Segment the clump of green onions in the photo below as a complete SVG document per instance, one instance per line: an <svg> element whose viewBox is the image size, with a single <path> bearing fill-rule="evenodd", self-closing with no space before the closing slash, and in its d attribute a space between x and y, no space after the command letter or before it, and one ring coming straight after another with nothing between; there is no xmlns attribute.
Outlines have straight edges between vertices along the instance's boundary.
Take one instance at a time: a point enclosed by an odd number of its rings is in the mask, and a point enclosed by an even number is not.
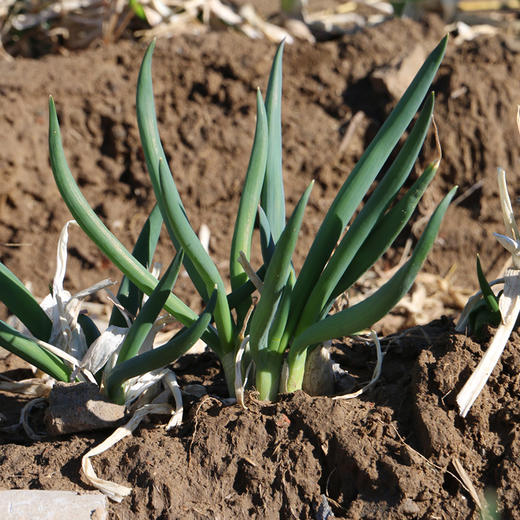
<svg viewBox="0 0 520 520"><path fill-rule="evenodd" d="M454 189L439 203L409 260L377 292L360 303L331 315L334 300L348 289L386 252L408 221L439 166L439 159L432 162L405 193L399 194L414 165L430 125L435 99L428 91L445 52L447 41L445 37L428 58L337 194L322 223L299 273L293 268L292 257L313 183L303 193L290 218L286 221L282 169L281 105L283 43L277 48L264 101L258 89L256 130L231 244L230 261L231 293L227 293L220 273L190 225L161 144L154 105L151 66L154 43L149 46L142 63L137 86L137 120L146 163L157 202L144 227L134 250L131 254L102 223L82 195L68 167L63 150L54 101L50 98L50 156L54 177L61 194L77 223L124 275L118 298L123 306L135 319L117 358L104 377L107 394L117 401L123 400L123 382L139 374L164 366L183 353L200 336L220 359L230 394L235 394L236 359L242 359L245 349L255 368L255 385L262 399L274 400L281 389L290 392L301 389L307 356L318 344L366 329L384 316L407 293L435 240L443 216L454 193ZM50 320L13 274L4 269L0 283L15 289L4 302L26 325L33 336L47 342L52 331ZM56 378L67 380L72 372L68 365L29 338L0 324L0 343ZM140 353L141 346L162 307L186 327L166 346ZM160 282L148 270L163 221L178 254ZM200 317L170 291L182 262L207 307ZM422 104L422 109L403 145L355 219L354 214ZM249 264L255 221L259 224L263 264L255 273ZM257 286L262 294L252 311L252 294ZM121 326L121 314L114 310L111 324ZM285 361L287 377L280 381ZM143 306L143 294L152 295Z"/></svg>

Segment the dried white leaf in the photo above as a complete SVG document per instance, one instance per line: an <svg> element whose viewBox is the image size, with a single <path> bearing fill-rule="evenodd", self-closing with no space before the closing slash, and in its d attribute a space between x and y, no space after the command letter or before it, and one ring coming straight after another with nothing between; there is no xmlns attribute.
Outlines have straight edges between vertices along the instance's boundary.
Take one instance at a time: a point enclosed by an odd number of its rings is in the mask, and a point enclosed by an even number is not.
<svg viewBox="0 0 520 520"><path fill-rule="evenodd" d="M456 400L459 407L459 412L464 418L482 390L498 361L512 332L520 312L520 233L517 226L507 188L505 171L498 167L498 183L502 213L507 235L493 233L501 245L511 254L514 268L509 268L504 278L504 290L498 302L502 320L489 347L474 371L457 396ZM517 112L517 122L520 130L520 112Z"/></svg>
<svg viewBox="0 0 520 520"><path fill-rule="evenodd" d="M52 344L45 342L41 340L35 340L37 344L41 347L57 356L66 361L73 367L80 367L80 360L56 346Z"/></svg>
<svg viewBox="0 0 520 520"><path fill-rule="evenodd" d="M116 282L110 279L105 279L91 286L76 293L71 297L71 301L78 300L82 301L87 297L98 292L103 289L116 284Z"/></svg>
<svg viewBox="0 0 520 520"><path fill-rule="evenodd" d="M68 229L71 224L75 224L75 220L70 220L63 227L58 241L56 267L53 283L53 293L49 295L42 301L41 306L52 321L52 330L49 342L75 358L82 359L88 348L82 328L76 322L81 309L83 299L101 289L113 284L111 280L105 280L77 293L73 296L67 291L63 287L67 264Z"/></svg>
<svg viewBox="0 0 520 520"><path fill-rule="evenodd" d="M333 397L334 400L346 399L350 399L355 398L363 394L371 388L378 380L380 376L382 368L383 355L380 342L376 333L374 330L370 330L370 334L374 343L376 347L376 354L377 358L375 367L370 382L359 390L355 392L347 394L338 395Z"/></svg>
<svg viewBox="0 0 520 520"><path fill-rule="evenodd" d="M493 233L493 234L497 240L510 254L514 256L519 254L520 250L520 244L515 240L507 236L497 233Z"/></svg>
<svg viewBox="0 0 520 520"><path fill-rule="evenodd" d="M160 0L153 0L151 1L152 5L155 9L162 17L167 18L173 14L172 10Z"/></svg>
<svg viewBox="0 0 520 520"><path fill-rule="evenodd" d="M171 414L173 408L168 404L147 404L136 411L130 421L125 425L119 428L103 442L85 454L82 458L82 472L89 483L98 489L112 500L116 502L121 502L126 496L130 495L132 488L99 478L96 473L93 467L90 459L95 456L102 453L133 432L144 418L150 414Z"/></svg>
<svg viewBox="0 0 520 520"><path fill-rule="evenodd" d="M154 262L152 267L151 270L151 274L157 279L158 279L162 268L162 263L160 262Z"/></svg>
<svg viewBox="0 0 520 520"><path fill-rule="evenodd" d="M459 408L459 412L462 417L465 417L485 385L498 361L506 345L520 312L520 270L514 269L508 269L506 273L503 293L499 300L499 305L502 317L502 322L496 330L495 335L490 345L479 363L457 396L456 400Z"/></svg>
<svg viewBox="0 0 520 520"><path fill-rule="evenodd" d="M45 436L36 433L29 424L29 416L32 409L37 406L39 407L47 405L47 397L39 397L32 400L25 404L21 411L19 422L12 425L1 427L0 431L11 433L16 433L21 426L27 435L32 440L37 441L42 440Z"/></svg>
<svg viewBox="0 0 520 520"><path fill-rule="evenodd" d="M94 373L96 373L104 367L112 355L118 351L124 340L129 329L112 325L111 325L93 342L84 356L81 361L80 366L82 369L86 369Z"/></svg>
<svg viewBox="0 0 520 520"><path fill-rule="evenodd" d="M13 381L1 376L4 381L0 381L0 390L35 397L48 397L51 390L54 385L55 380L46 374L43 374L41 378L31 378L18 381Z"/></svg>
<svg viewBox="0 0 520 520"><path fill-rule="evenodd" d="M53 282L53 294L56 295L63 292L63 282L65 277L67 261L68 232L69 225L77 224L75 220L69 220L63 227L59 237L57 251L57 261L55 274Z"/></svg>
<svg viewBox="0 0 520 520"><path fill-rule="evenodd" d="M148 372L140 376L130 379L124 384L125 390L125 404L128 406L150 387L154 385L158 385L163 377L167 372L168 369L164 368Z"/></svg>
<svg viewBox="0 0 520 520"><path fill-rule="evenodd" d="M263 287L263 282L260 278L256 273L256 272L252 266L249 262L244 252L240 250L238 261L242 267L252 283L261 295Z"/></svg>
<svg viewBox="0 0 520 520"><path fill-rule="evenodd" d="M279 388L279 393L288 393L289 367L287 361L288 360L284 360L281 371L280 381Z"/></svg>
<svg viewBox="0 0 520 520"><path fill-rule="evenodd" d="M110 289L106 288L104 289L107 294L107 298L120 312L125 321L128 328L132 325L132 321L133 317L123 306L116 297Z"/></svg>
<svg viewBox="0 0 520 520"><path fill-rule="evenodd" d="M171 370L167 370L166 374L163 376L162 381L165 386L170 390L174 398L175 404L175 410L171 418L166 426L166 429L169 430L174 427L179 425L182 423L183 415L183 407L182 394L174 372Z"/></svg>
<svg viewBox="0 0 520 520"><path fill-rule="evenodd" d="M244 400L244 393L247 382L247 378L252 365L252 361L249 365L244 378L242 378L242 359L246 349L249 343L250 336L248 334L242 341L237 351L235 358L235 379L234 384L235 394L237 402L243 409L247 409Z"/></svg>
<svg viewBox="0 0 520 520"><path fill-rule="evenodd" d="M270 41L278 42L285 40L287 44L291 44L294 42L294 38L286 31L282 28L273 24L268 23L256 13L253 7L249 4L246 4L241 7L239 13L241 17L253 27L262 32Z"/></svg>
<svg viewBox="0 0 520 520"><path fill-rule="evenodd" d="M506 230L506 232L513 240L520 241L520 233L517 226L507 188L506 179L506 175L504 169L498 167L498 177L497 177L503 218Z"/></svg>
<svg viewBox="0 0 520 520"><path fill-rule="evenodd" d="M30 439L36 441L41 440L45 438L45 434L37 434L30 425L29 420L30 413L33 408L38 407L47 406L47 399L44 397L39 397L28 402L22 409L20 421L23 428L26 433Z"/></svg>
<svg viewBox="0 0 520 520"><path fill-rule="evenodd" d="M200 227L198 236L201 243L203 247L207 254L209 251L209 246L211 233L209 228L206 224L202 223Z"/></svg>
<svg viewBox="0 0 520 520"><path fill-rule="evenodd" d="M237 14L229 7L223 4L218 0L208 0L208 6L211 11L222 21L227 24L232 26L240 24L242 21L242 17Z"/></svg>

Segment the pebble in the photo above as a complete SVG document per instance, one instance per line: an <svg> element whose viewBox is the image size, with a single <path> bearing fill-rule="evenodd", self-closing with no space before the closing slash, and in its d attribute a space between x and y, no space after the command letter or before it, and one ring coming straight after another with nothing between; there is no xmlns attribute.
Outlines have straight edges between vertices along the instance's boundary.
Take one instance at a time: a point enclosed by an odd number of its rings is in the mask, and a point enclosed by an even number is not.
<svg viewBox="0 0 520 520"><path fill-rule="evenodd" d="M409 498L407 498L402 502L401 509L402 513L412 516L413 515L417 515L420 513L420 509L416 502Z"/></svg>

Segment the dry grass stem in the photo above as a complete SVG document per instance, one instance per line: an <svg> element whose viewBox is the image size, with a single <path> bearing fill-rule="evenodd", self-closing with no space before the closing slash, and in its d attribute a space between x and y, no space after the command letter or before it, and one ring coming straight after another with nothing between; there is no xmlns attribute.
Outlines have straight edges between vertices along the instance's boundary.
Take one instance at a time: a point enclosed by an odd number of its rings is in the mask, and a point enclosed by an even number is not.
<svg viewBox="0 0 520 520"><path fill-rule="evenodd" d="M502 322L496 330L495 335L489 347L474 371L457 396L456 400L459 408L460 416L465 417L486 383L501 355L510 336L520 312L520 270L510 268L506 273L503 293L499 301L499 305L502 318Z"/></svg>
<svg viewBox="0 0 520 520"><path fill-rule="evenodd" d="M91 458L102 453L133 432L144 418L148 415L153 414L171 414L173 408L168 404L162 403L160 404L149 404L145 405L136 411L130 421L126 424L118 428L103 442L90 450L83 456L81 465L83 474L90 484L101 491L111 499L116 502L120 502L131 493L132 488L99 478L96 473L92 465Z"/></svg>
<svg viewBox="0 0 520 520"><path fill-rule="evenodd" d="M374 343L376 347L376 352L377 358L376 365L373 372L372 377L369 383L357 391L352 393L345 394L339 395L333 397L334 400L346 399L350 399L358 397L366 392L375 385L379 378L381 373L383 358L384 356L381 349L381 345L378 337L375 331L371 330L370 334Z"/></svg>
<svg viewBox="0 0 520 520"><path fill-rule="evenodd" d="M482 511L482 504L478 493L467 473L458 458L454 457L452 460L452 463L460 478L464 484L464 486L467 490L471 496L478 508Z"/></svg>

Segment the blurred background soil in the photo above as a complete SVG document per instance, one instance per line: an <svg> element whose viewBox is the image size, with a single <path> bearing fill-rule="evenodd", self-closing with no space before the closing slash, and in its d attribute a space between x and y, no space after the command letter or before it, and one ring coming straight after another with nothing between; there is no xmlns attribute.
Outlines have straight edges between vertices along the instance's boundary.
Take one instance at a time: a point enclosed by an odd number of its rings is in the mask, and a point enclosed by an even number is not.
<svg viewBox="0 0 520 520"><path fill-rule="evenodd" d="M61 56L48 55L39 60L23 59L0 62L0 96L3 145L0 157L0 259L42 298L54 273L57 237L69 214L54 184L49 165L47 143L47 101L50 93L56 101L68 162L86 198L110 229L131 249L154 200L141 151L135 117L135 84L145 44L123 41ZM396 19L342 38L317 44L299 41L287 47L284 58L283 128L285 189L289 212L310 180L316 180L294 261L300 265L325 212L349 172L395 104L401 85L391 82L404 68L403 77L407 80L444 33L444 24L434 16L423 22ZM508 34L484 37L458 44L452 40L433 87L437 98L435 113L443 155L440 170L413 223L379 267L372 287L397 260L408 237L415 241L436 203L454 184L459 186L458 198L448 212L435 247L427 260L426 272L449 278L449 287L468 292L476 290L475 255L479 252L486 273L492 278L499 275L507 258L491 234L502 230L495 177L497 165L507 169L513 200L517 200L518 138L514 113L518 96L514 75L519 63L518 40ZM232 230L254 131L256 86L265 90L275 44L264 40L251 40L236 32L224 31L159 40L153 62L155 96L162 140L180 193L194 229L206 223L211 231L210 252L225 277ZM107 277L118 279L118 273L79 230L73 230L66 284L74 292ZM175 291L196 309L201 304L185 277ZM415 176L436 154L433 136L428 140ZM157 260L168 263L173 252L167 235L159 245ZM447 306L457 309L461 303L447 297ZM427 292L437 291L434 282L426 280Z"/></svg>

